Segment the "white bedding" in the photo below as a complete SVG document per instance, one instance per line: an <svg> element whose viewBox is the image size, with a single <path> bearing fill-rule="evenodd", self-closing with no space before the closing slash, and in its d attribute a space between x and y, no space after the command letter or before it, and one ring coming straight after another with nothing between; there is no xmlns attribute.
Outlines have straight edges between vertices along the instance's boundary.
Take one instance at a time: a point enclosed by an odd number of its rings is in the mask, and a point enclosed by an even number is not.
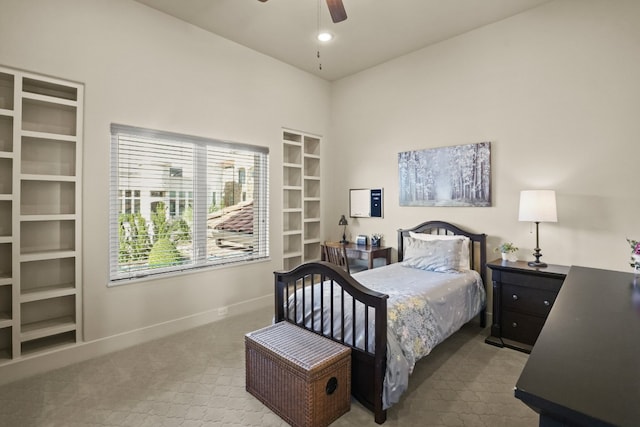
<svg viewBox="0 0 640 427"><path fill-rule="evenodd" d="M387 369L384 382L383 404L384 410L398 401L408 384L408 378L418 360L431 352L434 347L452 334L479 313L486 303L486 295L480 275L475 270L458 273L441 273L406 267L399 263L389 265L353 274L353 278L368 288L389 295L387 321ZM310 328L313 320L314 330L321 331L320 284L314 287L314 308L312 316L310 286L305 289L305 309L302 308L302 295L299 289L297 296L297 322L302 322L303 312L305 325ZM345 309L344 342L352 345L352 298L345 293L344 305ZM362 305L356 304L356 347L364 349L364 309ZM329 335L332 326L328 320L330 303L329 284L323 285L325 323L322 329L324 335ZM368 319L369 340L368 347L372 353L374 341L374 321L372 311ZM341 307L341 295L338 286L334 285L334 306ZM344 326L334 320L333 330L334 336L340 338ZM293 294L289 300L290 319L294 317Z"/></svg>

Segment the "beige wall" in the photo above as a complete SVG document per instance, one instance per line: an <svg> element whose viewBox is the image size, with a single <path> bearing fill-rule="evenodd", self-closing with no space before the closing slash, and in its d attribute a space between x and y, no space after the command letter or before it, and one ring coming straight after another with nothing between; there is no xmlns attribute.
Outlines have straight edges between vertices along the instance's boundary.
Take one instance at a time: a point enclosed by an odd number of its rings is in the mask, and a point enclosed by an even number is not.
<svg viewBox="0 0 640 427"><path fill-rule="evenodd" d="M153 336L153 331L142 329L160 325L159 334L216 318L219 307L230 307L229 315L256 304L272 304L273 271L281 268L281 207L282 164L281 130L283 126L323 135L328 127L329 83L278 61L189 25L130 0L3 0L0 9L0 64L80 82L86 84L85 99L83 225L84 338L93 341L141 330L133 341ZM109 126L111 122L266 146L270 147L271 221L270 227L272 260L245 266L212 270L108 288L108 254ZM175 326L165 324L181 318ZM110 349L108 342L101 351Z"/></svg>
<svg viewBox="0 0 640 427"><path fill-rule="evenodd" d="M517 221L519 191L525 189L556 189L559 222L540 224L540 241L545 262L557 264L572 264L629 271L627 237L640 238L640 117L640 2L633 0L558 0L511 18L443 42L341 80L332 85L332 137L329 148L334 172L324 178L330 187L338 189L329 200L325 225L329 238L337 238L342 230L336 225L340 214L348 212L348 188L384 187L384 219L350 219L350 234L384 233L384 244L396 246L396 229L435 219L449 221L475 231L487 233L490 251L502 241L511 241L520 248L519 258L530 259L536 241L530 224ZM483 208L398 207L397 152L485 141L492 141L493 207Z"/></svg>

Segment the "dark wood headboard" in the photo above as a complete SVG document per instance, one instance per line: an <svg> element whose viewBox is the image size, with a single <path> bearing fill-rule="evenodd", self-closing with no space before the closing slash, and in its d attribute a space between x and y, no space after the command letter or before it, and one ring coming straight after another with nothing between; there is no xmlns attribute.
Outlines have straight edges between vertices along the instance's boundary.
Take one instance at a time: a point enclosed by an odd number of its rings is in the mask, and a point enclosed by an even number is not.
<svg viewBox="0 0 640 427"><path fill-rule="evenodd" d="M486 247L486 234L482 233L472 233L462 229L450 223L442 221L428 221L409 229L398 229L398 262L402 261L404 257L404 238L410 236L410 232L437 235L460 235L468 237L470 240L469 256L470 254L470 268L477 271L480 275L486 288L487 284L486 279L486 264L487 260Z"/></svg>

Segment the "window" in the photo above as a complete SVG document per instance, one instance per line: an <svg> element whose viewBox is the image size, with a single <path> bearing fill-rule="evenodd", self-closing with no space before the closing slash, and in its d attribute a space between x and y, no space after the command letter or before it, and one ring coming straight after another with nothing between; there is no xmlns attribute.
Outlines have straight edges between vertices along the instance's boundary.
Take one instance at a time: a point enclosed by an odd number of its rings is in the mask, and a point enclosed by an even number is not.
<svg viewBox="0 0 640 427"><path fill-rule="evenodd" d="M169 272L233 263L239 263L268 257L268 148L112 124L111 137L110 279L112 283L120 283L128 279Z"/></svg>
<svg viewBox="0 0 640 427"><path fill-rule="evenodd" d="M119 203L121 203L120 209L125 213L140 213L140 191L138 190L133 191L129 189L125 190L119 190L120 200L119 198Z"/></svg>

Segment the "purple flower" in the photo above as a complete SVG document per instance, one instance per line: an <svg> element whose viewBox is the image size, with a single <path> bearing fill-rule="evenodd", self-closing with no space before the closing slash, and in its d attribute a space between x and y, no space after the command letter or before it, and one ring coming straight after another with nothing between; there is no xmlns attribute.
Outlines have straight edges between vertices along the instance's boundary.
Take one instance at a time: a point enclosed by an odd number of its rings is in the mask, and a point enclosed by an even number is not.
<svg viewBox="0 0 640 427"><path fill-rule="evenodd" d="M640 242L638 242L638 244L637 242L633 251L634 254L639 255L640 255Z"/></svg>

